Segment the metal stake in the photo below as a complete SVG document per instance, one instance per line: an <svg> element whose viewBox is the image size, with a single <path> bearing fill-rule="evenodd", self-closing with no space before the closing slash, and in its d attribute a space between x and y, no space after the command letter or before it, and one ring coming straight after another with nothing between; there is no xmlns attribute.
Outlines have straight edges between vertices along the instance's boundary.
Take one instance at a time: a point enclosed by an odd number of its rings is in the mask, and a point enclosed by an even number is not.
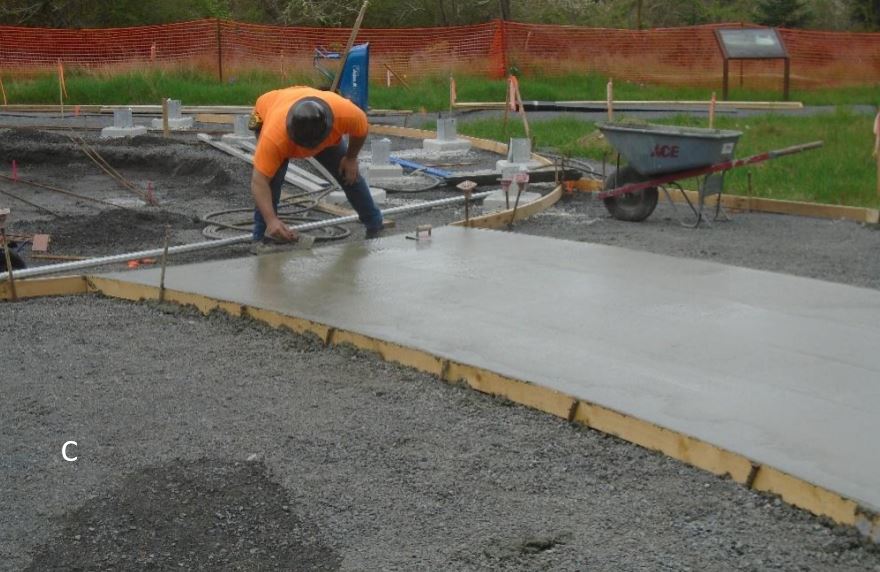
<svg viewBox="0 0 880 572"><path fill-rule="evenodd" d="M10 296L13 301L17 301L17 295L10 251L5 229L3 226L0 230L0 235L2 235L4 250L5 260L10 288Z"/></svg>
<svg viewBox="0 0 880 572"><path fill-rule="evenodd" d="M162 117L163 137L168 138L169 136L168 98L163 98L162 103Z"/></svg>
<svg viewBox="0 0 880 572"><path fill-rule="evenodd" d="M521 195L528 183L528 173L517 173L515 179L518 188L514 206L508 228L512 229Z"/></svg>
<svg viewBox="0 0 880 572"><path fill-rule="evenodd" d="M164 302L165 292L165 277L167 264L170 232L171 226L166 224L164 242L164 249L162 257L160 278L159 297L158 299L160 303Z"/></svg>

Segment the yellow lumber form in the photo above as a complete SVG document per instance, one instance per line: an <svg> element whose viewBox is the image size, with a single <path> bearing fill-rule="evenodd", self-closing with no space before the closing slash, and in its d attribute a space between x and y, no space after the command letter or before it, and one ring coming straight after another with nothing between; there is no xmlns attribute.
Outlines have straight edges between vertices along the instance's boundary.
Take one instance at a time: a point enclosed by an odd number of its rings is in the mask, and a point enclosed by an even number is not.
<svg viewBox="0 0 880 572"><path fill-rule="evenodd" d="M83 276L67 276L50 278L15 280L16 295L18 299L85 294L89 293L88 283ZM0 285L0 300L7 301L11 299L11 289L8 281L3 281Z"/></svg>

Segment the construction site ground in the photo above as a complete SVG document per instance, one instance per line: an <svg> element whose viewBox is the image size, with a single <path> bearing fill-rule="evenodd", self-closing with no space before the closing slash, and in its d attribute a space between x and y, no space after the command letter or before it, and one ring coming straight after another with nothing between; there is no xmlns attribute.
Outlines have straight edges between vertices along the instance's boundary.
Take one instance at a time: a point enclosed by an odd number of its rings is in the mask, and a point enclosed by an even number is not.
<svg viewBox="0 0 880 572"><path fill-rule="evenodd" d="M0 305L0 337L9 357L0 374L4 399L0 400L0 569L212 569L242 570L301 569L353 570L496 569L533 570L880 570L880 550L858 533L663 456L534 411L464 389L347 348L325 348L317 341L221 314L204 317L188 308L79 296ZM3 198L13 208L12 233L50 233L52 253L89 256L160 247L168 223L173 244L202 240L200 216L215 210L251 207L248 166L181 135L168 140L152 136L95 145L113 167L138 185L152 184L160 206L114 210L0 181L0 190L16 193L58 213L55 217ZM683 228L667 204L640 224L615 221L589 195L577 195L518 225L512 231L619 246L798 275L880 289L880 234L874 226L846 222L754 213L734 213L731 221L696 230ZM6 130L0 134L0 156L16 158L19 175L97 198L129 199L125 191L90 162L64 134ZM417 224L441 225L464 217L462 208L399 217L394 233L411 233ZM173 258L172 264L248 254L244 246ZM79 438L77 463L61 460L61 444ZM423 198L450 196L450 191L429 191ZM358 226L347 240L364 239Z"/></svg>

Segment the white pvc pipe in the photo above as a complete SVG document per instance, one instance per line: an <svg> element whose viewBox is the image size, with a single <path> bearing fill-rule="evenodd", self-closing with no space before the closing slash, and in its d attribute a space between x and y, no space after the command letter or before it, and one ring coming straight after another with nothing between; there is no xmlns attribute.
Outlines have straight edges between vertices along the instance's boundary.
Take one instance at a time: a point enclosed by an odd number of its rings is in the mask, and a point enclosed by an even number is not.
<svg viewBox="0 0 880 572"><path fill-rule="evenodd" d="M24 269L13 271L14 279L42 276L52 274L147 258L161 256L165 248L157 248L148 250L139 251ZM168 254L178 254L219 248L250 241L253 237L249 234L242 235L219 240L201 242L169 247ZM465 202L465 196L458 196L433 201L390 208L382 211L383 216L400 214ZM305 231L359 221L358 214L306 223L291 227L298 231ZM491 191L472 195L471 200L479 200L489 195ZM2 272L0 276L0 283L8 280L9 272Z"/></svg>

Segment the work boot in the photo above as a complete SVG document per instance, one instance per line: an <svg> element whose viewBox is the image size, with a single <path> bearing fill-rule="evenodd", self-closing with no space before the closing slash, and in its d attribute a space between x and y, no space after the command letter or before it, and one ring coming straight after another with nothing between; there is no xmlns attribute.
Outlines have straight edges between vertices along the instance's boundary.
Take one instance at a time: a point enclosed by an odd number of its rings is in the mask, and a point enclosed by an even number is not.
<svg viewBox="0 0 880 572"><path fill-rule="evenodd" d="M365 239L372 239L379 238L383 233L384 228L382 227L375 229L367 229L365 233Z"/></svg>

